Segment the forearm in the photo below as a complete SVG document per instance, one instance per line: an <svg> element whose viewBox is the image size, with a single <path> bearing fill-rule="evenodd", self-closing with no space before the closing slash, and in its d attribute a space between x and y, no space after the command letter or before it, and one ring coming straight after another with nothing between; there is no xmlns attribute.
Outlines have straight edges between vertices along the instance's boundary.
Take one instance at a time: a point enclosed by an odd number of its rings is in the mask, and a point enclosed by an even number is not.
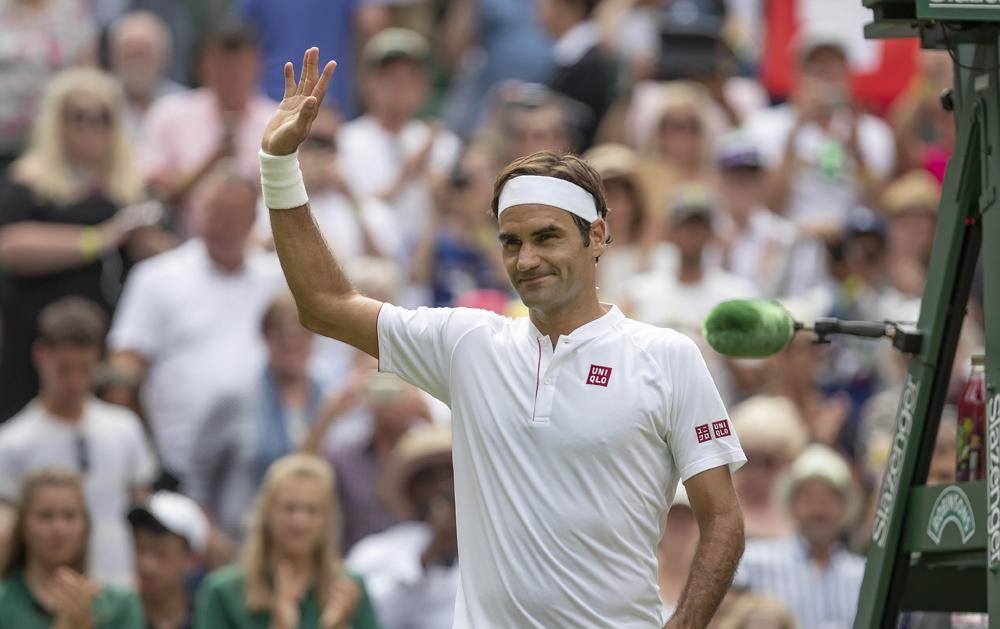
<svg viewBox="0 0 1000 629"><path fill-rule="evenodd" d="M98 226L88 226L31 222L21 222L0 229L0 265L15 275L40 275L84 266L105 252L118 246L121 237L112 228L111 223Z"/></svg>
<svg viewBox="0 0 1000 629"><path fill-rule="evenodd" d="M714 518L709 526L703 528L686 584L681 594L675 614L666 626L671 629L701 629L708 624L728 590L744 549L744 528L741 514L738 510L734 513L720 514Z"/></svg>
<svg viewBox="0 0 1000 629"><path fill-rule="evenodd" d="M289 287L297 303L301 320L311 330L336 338L337 311L340 305L357 294L324 239L308 207L308 205L288 210L270 210L270 219L276 252Z"/></svg>

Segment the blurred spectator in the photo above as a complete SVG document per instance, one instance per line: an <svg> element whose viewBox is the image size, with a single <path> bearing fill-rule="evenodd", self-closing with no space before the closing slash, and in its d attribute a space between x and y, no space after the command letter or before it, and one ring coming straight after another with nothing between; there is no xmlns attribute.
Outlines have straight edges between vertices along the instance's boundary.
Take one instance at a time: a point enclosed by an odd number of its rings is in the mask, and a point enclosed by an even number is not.
<svg viewBox="0 0 1000 629"><path fill-rule="evenodd" d="M37 376L31 365L31 346L35 338L38 313L48 304L64 295L83 295L110 314L120 291L124 265L155 251L157 234L141 228L159 216L146 205L119 211L120 207L139 201L143 196L142 182L134 167L123 124L123 98L118 84L108 75L93 69L72 69L60 75L49 84L28 151L11 166L10 180L0 191L0 264L5 272L2 291L3 341L0 357L0 422L19 410L37 391Z"/></svg>
<svg viewBox="0 0 1000 629"><path fill-rule="evenodd" d="M700 534L698 525L691 507L684 484L679 484L667 515L664 530L657 549L659 590L667 617L673 614L687 580Z"/></svg>
<svg viewBox="0 0 1000 629"><path fill-rule="evenodd" d="M157 466L139 418L126 409L105 403L90 394L102 347L106 322L104 315L97 306L78 297L70 297L53 303L44 309L39 319L39 336L32 349L41 384L38 397L0 428L0 498L13 502L24 478L34 471L51 466L62 466L78 470L86 490L87 506L93 520L90 535L89 574L102 582L128 586L133 576L133 554L124 516L130 501L144 494L156 477Z"/></svg>
<svg viewBox="0 0 1000 629"><path fill-rule="evenodd" d="M207 37L201 55L200 68L203 87L161 98L148 112L142 133L142 168L161 197L172 204L183 204L192 190L222 160L232 159L243 176L255 180L258 176L258 153L263 132L275 108L275 103L257 92L260 67L259 52L254 34L245 25L226 21ZM190 217L184 215L185 205L181 205L181 230L190 231Z"/></svg>
<svg viewBox="0 0 1000 629"><path fill-rule="evenodd" d="M303 444L321 407L322 393L320 385L308 375L307 369L313 344L313 334L300 325L296 306L290 295L282 293L272 300L264 312L260 329L267 347L267 363L250 386L229 392L212 401L211 409L197 429L198 433L194 443L188 492L202 504L224 532L235 540L242 540L244 532L244 519L267 470L274 461L294 451Z"/></svg>
<svg viewBox="0 0 1000 629"><path fill-rule="evenodd" d="M4 501L0 501L0 566L5 565L7 560L12 543L13 530L17 516L17 512L14 506Z"/></svg>
<svg viewBox="0 0 1000 629"><path fill-rule="evenodd" d="M114 22L109 33L109 62L112 70L121 83L125 96L125 123L130 137L137 139L144 116L153 103L162 97L186 90L183 86L166 77L166 73L172 47L171 32L156 14L146 11L135 11L124 15Z"/></svg>
<svg viewBox="0 0 1000 629"><path fill-rule="evenodd" d="M93 548L88 541L100 525L93 523L84 499L84 490L80 479L72 473L56 469L41 469L23 478L20 488L19 512L7 561L0 569L0 617L5 625L22 629L66 629L88 627L96 629L144 629L146 625L140 601L132 592L113 586L101 585L90 578L85 566Z"/></svg>
<svg viewBox="0 0 1000 629"><path fill-rule="evenodd" d="M194 597L190 587L191 578L199 568L207 547L210 525L198 505L188 497L171 492L159 491L151 496L145 503L133 508L127 516L131 524L136 551L136 570L139 592L150 629L192 629Z"/></svg>
<svg viewBox="0 0 1000 629"><path fill-rule="evenodd" d="M887 265L892 284L904 297L919 298L922 294L937 222L937 208L940 196L940 187L936 179L925 171L918 170L909 172L888 185L882 194L881 207L887 221ZM886 313L890 317L897 315Z"/></svg>
<svg viewBox="0 0 1000 629"><path fill-rule="evenodd" d="M338 493L344 517L343 528L343 548L347 553L360 539L385 530L398 522L397 516L383 503L378 494L377 481L399 440L416 424L430 420L429 410L420 391L391 374L378 373L369 382L365 392L365 401L373 414L373 426L370 432L362 438L339 444L330 452L330 459L337 476Z"/></svg>
<svg viewBox="0 0 1000 629"><path fill-rule="evenodd" d="M263 88L268 97L280 102L284 91L283 68L286 62L297 61L303 50L314 46L318 47L323 58L337 60L337 79L330 82L327 101L350 118L357 113L356 76L356 35L359 30L359 12L364 5L372 4L371 0L299 0L295 2L275 2L271 0L242 0L239 7L243 17L260 35L260 42L263 59Z"/></svg>
<svg viewBox="0 0 1000 629"><path fill-rule="evenodd" d="M385 467L380 481L383 497L406 520L382 532L366 537L355 546L347 558L347 565L365 580L382 629L443 629L452 626L459 579L450 429L428 426L414 429L400 439Z"/></svg>
<svg viewBox="0 0 1000 629"><path fill-rule="evenodd" d="M804 238L793 252L790 278L783 293L796 294L826 278L821 238L836 233L842 228L848 211L861 203L873 201L883 181L892 174L895 152L892 131L882 119L860 112L852 101L848 83L849 69L843 42L835 36L816 30L801 33L795 47L799 78L791 102L759 112L747 121L746 130L760 150L770 174L769 206L795 223Z"/></svg>
<svg viewBox="0 0 1000 629"><path fill-rule="evenodd" d="M195 619L195 626L225 629L294 629L298 627L329 627L350 626L356 629L377 629L375 615L362 582L344 572L334 533L340 515L334 500L334 477L328 465L318 458L299 454L278 459L269 469L256 504L251 531L239 564L215 571L206 578L198 594Z"/></svg>
<svg viewBox="0 0 1000 629"><path fill-rule="evenodd" d="M332 109L325 107L319 111L310 129L309 136L298 149L300 167L309 196L310 209L325 239L335 253L346 260L366 256L387 257L402 263L400 239L394 228L395 215L391 208L373 195L357 196L341 173L343 167L338 159L337 137L340 126L340 115ZM273 248L268 209L260 202L258 219L255 228L255 238L269 249Z"/></svg>
<svg viewBox="0 0 1000 629"><path fill-rule="evenodd" d="M505 164L515 159L541 151L550 151L559 154L572 150L575 144L576 132L571 121L574 113L570 102L543 85L531 83L509 82L497 87L496 94L495 129L485 128L496 133L502 155L498 161Z"/></svg>
<svg viewBox="0 0 1000 629"><path fill-rule="evenodd" d="M585 153L583 157L601 176L609 209L607 220L613 243L601 258L598 268L598 282L602 298L613 303L620 300L627 282L636 275L656 269L663 270L674 268L674 248L667 243L655 242L657 218L650 212L642 180L638 177L639 157L634 150L624 145L608 143L597 145Z"/></svg>
<svg viewBox="0 0 1000 629"><path fill-rule="evenodd" d="M808 437L803 421L794 405L788 400L779 396L758 395L747 399L731 409L730 416L748 459L744 469L733 479L743 512L747 538L782 537L792 532L791 521L776 500L776 484L790 462L796 458L806 443Z"/></svg>
<svg viewBox="0 0 1000 629"><path fill-rule="evenodd" d="M178 248L139 264L128 280L109 337L113 370L131 382L140 399L166 472L183 482L188 480L195 438L214 401L227 392L248 389L259 377L265 354L259 326L264 309L284 282L274 257L268 254L248 254L247 241L256 214L257 184L223 167L206 178L192 202L199 235Z"/></svg>
<svg viewBox="0 0 1000 629"><path fill-rule="evenodd" d="M617 87L617 62L600 48L600 31L592 15L600 0L536 0L536 7L539 23L555 40L553 51L554 71L548 79L548 86L584 106L586 118L579 120L577 150L583 151L592 145L599 126L614 100Z"/></svg>
<svg viewBox="0 0 1000 629"><path fill-rule="evenodd" d="M432 210L431 179L442 179L451 171L459 155L460 141L438 124L420 120L417 116L430 88L426 65L430 53L427 41L415 32L391 27L375 35L364 48L362 58L362 84L365 108L364 115L342 126L338 135L342 173L358 197L376 196L392 206L405 254L412 254Z"/></svg>
<svg viewBox="0 0 1000 629"><path fill-rule="evenodd" d="M826 446L814 444L807 447L790 466L783 480L782 499L796 525L796 535L774 540L749 540L740 568L741 577L753 591L771 596L787 606L801 627L850 628L853 624L864 568L864 558L845 551L840 541L855 514L857 503L856 490L850 468L841 456Z"/></svg>
<svg viewBox="0 0 1000 629"><path fill-rule="evenodd" d="M731 400L735 394L734 387L727 362L707 346L702 337L702 327L705 318L713 307L727 299L752 298L757 295L757 288L745 278L729 273L708 258L706 250L712 239L719 219L715 203L704 186L691 184L677 187L669 212L669 237L677 251L677 264L669 270L656 270L633 277L625 286L625 298L633 317L641 321L655 325L673 328L695 340L701 349L723 400Z"/></svg>
<svg viewBox="0 0 1000 629"><path fill-rule="evenodd" d="M497 225L487 210L492 199L494 176L498 170L484 146L471 145L464 152L446 184L424 229L423 237L414 257L411 274L414 281L431 287L431 304L435 306L450 306L459 295L474 289L507 289L509 285L497 245Z"/></svg>
<svg viewBox="0 0 1000 629"><path fill-rule="evenodd" d="M0 173L24 148L43 94L53 77L61 70L76 65L96 62L96 25L86 3L80 0L6 0L0 7L0 30L3 34L3 44L0 48L0 91L4 95L0 102Z"/></svg>
<svg viewBox="0 0 1000 629"><path fill-rule="evenodd" d="M535 0L453 0L448 2L443 32L445 57L454 63L452 84L444 115L451 129L463 137L470 135L480 119L491 89L505 81L544 82L552 71L551 42L535 18Z"/></svg>
<svg viewBox="0 0 1000 629"><path fill-rule="evenodd" d="M908 88L893 105L888 115L896 134L898 172L906 172L912 169L923 169L929 171L939 182L943 181L945 168L955 146L955 122L953 112L946 111L941 104L941 95L944 90L953 86L953 61L946 50L921 50L920 55L920 71L913 76Z"/></svg>
<svg viewBox="0 0 1000 629"><path fill-rule="evenodd" d="M719 229L723 252L723 269L744 277L756 285L763 297L776 297L788 270L789 254L796 238L796 229L789 221L769 210L765 204L765 183L766 177L757 147L744 136L734 132L721 138L716 151L716 159L719 171L719 193L722 212Z"/></svg>

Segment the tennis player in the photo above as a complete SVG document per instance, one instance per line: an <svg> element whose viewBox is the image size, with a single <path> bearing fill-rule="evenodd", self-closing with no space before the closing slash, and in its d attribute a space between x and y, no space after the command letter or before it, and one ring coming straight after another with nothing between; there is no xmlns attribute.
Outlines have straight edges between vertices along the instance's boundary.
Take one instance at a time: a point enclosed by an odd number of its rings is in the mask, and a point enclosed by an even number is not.
<svg viewBox="0 0 1000 629"><path fill-rule="evenodd" d="M746 461L710 375L694 342L676 332L635 322L596 298L596 262L607 247L606 203L599 175L577 157L540 153L512 162L497 179L492 207L499 221L499 244L511 282L529 310L529 318L511 319L481 310L441 308L409 310L367 298L353 289L313 222L295 150L306 137L336 65L332 61L319 73L319 50L307 50L297 85L291 62L284 67L285 96L264 134L260 156L263 189L278 255L304 324L318 333L346 342L378 358L380 370L397 374L450 405L453 416L453 452L461 579L456 604L456 628L662 628L702 628L709 622L728 587L744 546L742 517L729 474ZM656 552L667 510L679 481L684 483L701 532L688 583L669 621L658 596Z"/></svg>

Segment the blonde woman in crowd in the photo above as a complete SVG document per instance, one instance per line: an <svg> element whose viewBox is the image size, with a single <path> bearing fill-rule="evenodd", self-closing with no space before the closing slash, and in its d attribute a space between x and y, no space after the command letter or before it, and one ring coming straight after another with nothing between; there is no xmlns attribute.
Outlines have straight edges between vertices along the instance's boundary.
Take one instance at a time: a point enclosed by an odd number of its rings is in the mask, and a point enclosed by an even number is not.
<svg viewBox="0 0 1000 629"><path fill-rule="evenodd" d="M156 205L134 205L144 197L143 183L135 168L123 125L123 94L114 78L96 69L80 68L62 72L49 85L26 152L11 165L9 181L0 190L0 269L5 277L0 307L4 314L1 336L5 339L0 356L0 380L5 384L0 399L0 422L11 416L38 392L37 376L31 365L31 345L36 338L35 323L41 310L54 300L73 294L88 298L110 313L116 302L126 264L162 248L163 232L140 229L159 219Z"/></svg>
<svg viewBox="0 0 1000 629"><path fill-rule="evenodd" d="M295 453L277 460L268 470L261 489L241 562L208 575L198 595L195 617L195 626L217 629L377 629L377 623L363 583L344 571L334 532L341 518L335 500L335 485L333 471L321 458Z"/></svg>
<svg viewBox="0 0 1000 629"><path fill-rule="evenodd" d="M110 586L102 587L87 577L85 569L91 520L87 512L80 478L69 472L46 468L27 477L23 485L18 513L5 563L0 570L0 626L21 629L78 629L83 627L97 629L144 629L145 621L139 599L129 591Z"/></svg>

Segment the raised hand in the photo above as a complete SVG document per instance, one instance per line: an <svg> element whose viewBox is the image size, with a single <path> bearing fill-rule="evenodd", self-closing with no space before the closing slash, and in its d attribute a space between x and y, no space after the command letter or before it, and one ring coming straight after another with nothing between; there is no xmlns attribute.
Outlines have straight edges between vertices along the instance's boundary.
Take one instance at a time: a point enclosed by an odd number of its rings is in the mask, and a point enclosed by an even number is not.
<svg viewBox="0 0 1000 629"><path fill-rule="evenodd" d="M319 49L314 47L305 52L299 82L295 84L293 63L289 62L284 65L284 96L277 110L265 129L261 145L264 152L273 155L287 155L295 152L308 135L311 125L317 114L337 63L329 60L320 74L318 69Z"/></svg>
<svg viewBox="0 0 1000 629"><path fill-rule="evenodd" d="M320 622L321 629L341 629L346 627L360 598L361 589L351 577L342 576L332 586L329 598L321 615Z"/></svg>
<svg viewBox="0 0 1000 629"><path fill-rule="evenodd" d="M94 626L94 622L91 612L91 606L100 589L97 584L69 568L60 568L53 577L51 584L51 594L55 615L53 626L57 629L88 629Z"/></svg>

